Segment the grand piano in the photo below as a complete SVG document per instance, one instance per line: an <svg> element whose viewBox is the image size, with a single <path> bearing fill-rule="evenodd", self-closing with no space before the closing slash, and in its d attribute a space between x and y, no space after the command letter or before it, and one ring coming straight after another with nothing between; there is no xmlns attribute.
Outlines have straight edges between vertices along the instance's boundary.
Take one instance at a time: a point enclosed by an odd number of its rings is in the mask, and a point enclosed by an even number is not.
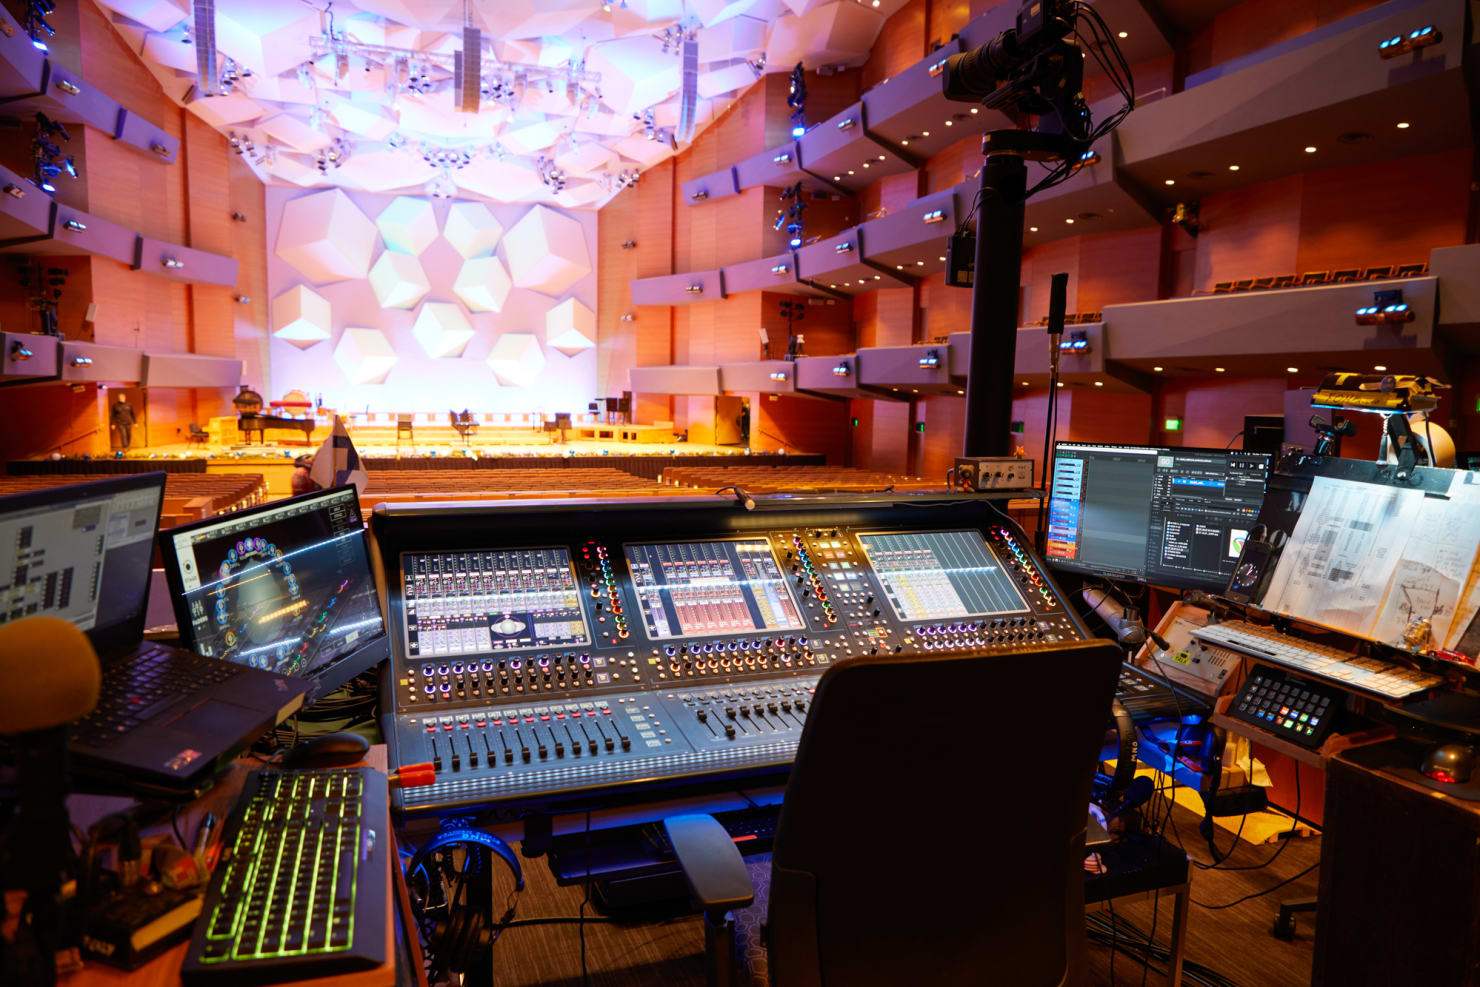
<svg viewBox="0 0 1480 987"><path fill-rule="evenodd" d="M233 398L233 404L237 412L237 429L249 443L250 433L257 432L259 442L265 444L265 430L270 429L289 429L304 432L304 446L309 446L315 423L315 417L297 418L263 412L264 401L261 395L246 385L240 385L239 393Z"/></svg>

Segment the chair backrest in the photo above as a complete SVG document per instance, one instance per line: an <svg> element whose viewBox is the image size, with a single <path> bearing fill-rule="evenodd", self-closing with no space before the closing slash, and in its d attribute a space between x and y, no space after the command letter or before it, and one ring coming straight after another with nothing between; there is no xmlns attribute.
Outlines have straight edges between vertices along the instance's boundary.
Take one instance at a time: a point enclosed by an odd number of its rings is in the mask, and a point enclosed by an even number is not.
<svg viewBox="0 0 1480 987"><path fill-rule="evenodd" d="M1053 987L1082 982L1087 965L1083 896L1084 837L1090 789L1119 673L1121 651L1110 641L1033 647L1011 654L862 658L846 660L828 670L819 682L794 762L775 836L768 915L770 970L775 986L994 983ZM885 819L904 819L897 839L882 837Z"/></svg>

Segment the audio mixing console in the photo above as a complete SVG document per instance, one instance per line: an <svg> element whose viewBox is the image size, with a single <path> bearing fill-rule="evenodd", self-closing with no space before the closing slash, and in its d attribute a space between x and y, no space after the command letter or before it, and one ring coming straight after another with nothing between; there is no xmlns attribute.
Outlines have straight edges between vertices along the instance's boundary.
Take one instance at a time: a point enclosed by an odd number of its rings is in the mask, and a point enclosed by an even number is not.
<svg viewBox="0 0 1480 987"><path fill-rule="evenodd" d="M952 497L923 504L857 499L826 505L779 500L745 512L728 499L702 498L602 505L523 504L378 507L371 522L387 581L395 646L383 709L396 711L386 730L395 763L435 762L437 783L398 793L398 808L410 814L504 804L550 806L613 791L785 771L793 757L816 681L830 663L857 655L1043 647L1087 636L1019 530L978 497Z"/></svg>

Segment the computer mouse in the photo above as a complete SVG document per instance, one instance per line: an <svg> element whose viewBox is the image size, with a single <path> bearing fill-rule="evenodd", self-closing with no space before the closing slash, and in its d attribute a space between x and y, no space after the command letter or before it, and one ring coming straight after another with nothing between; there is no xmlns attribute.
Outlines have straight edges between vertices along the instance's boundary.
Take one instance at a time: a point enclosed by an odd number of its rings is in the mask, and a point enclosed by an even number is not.
<svg viewBox="0 0 1480 987"><path fill-rule="evenodd" d="M322 768L346 766L360 762L370 747L368 740L358 734L339 732L303 740L282 757L281 764L288 768Z"/></svg>
<svg viewBox="0 0 1480 987"><path fill-rule="evenodd" d="M1475 766L1476 748L1467 745L1451 743L1435 747L1425 756L1420 769L1423 774L1440 782L1455 784L1463 784L1470 780Z"/></svg>

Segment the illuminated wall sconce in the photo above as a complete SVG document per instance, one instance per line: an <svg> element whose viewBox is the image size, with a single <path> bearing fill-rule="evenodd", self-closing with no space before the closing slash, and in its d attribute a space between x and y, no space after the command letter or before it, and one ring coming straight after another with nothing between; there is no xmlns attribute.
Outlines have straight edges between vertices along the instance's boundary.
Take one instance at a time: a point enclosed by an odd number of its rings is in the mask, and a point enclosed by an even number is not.
<svg viewBox="0 0 1480 987"><path fill-rule="evenodd" d="M78 232L85 231L87 228L85 224L73 219L67 219L63 224L64 228L71 231Z"/></svg>
<svg viewBox="0 0 1480 987"><path fill-rule="evenodd" d="M938 368L940 361L939 353L935 350L931 350L925 355L919 358L918 365L921 369L933 369Z"/></svg>
<svg viewBox="0 0 1480 987"><path fill-rule="evenodd" d="M848 377L851 372L851 368L849 364L845 363L841 363L832 367L832 374L837 377L844 378Z"/></svg>

